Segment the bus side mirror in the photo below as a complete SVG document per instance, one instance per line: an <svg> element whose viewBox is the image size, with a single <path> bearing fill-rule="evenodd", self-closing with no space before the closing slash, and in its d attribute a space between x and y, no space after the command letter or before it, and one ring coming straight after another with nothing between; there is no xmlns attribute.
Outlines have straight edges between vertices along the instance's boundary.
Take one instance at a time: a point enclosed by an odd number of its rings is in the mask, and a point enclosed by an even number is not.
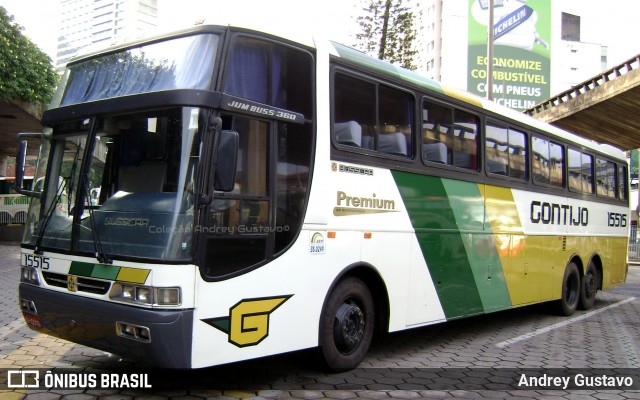
<svg viewBox="0 0 640 400"><path fill-rule="evenodd" d="M226 192L230 192L234 190L236 171L237 156L239 151L239 134L235 131L223 130L220 133L216 155L216 164L215 173L214 190Z"/></svg>
<svg viewBox="0 0 640 400"><path fill-rule="evenodd" d="M17 139L16 169L15 172L15 190L20 194L27 195L25 196L40 198L42 193L35 191L24 188L25 167L26 161L28 143L28 139L42 139L42 133L19 133Z"/></svg>

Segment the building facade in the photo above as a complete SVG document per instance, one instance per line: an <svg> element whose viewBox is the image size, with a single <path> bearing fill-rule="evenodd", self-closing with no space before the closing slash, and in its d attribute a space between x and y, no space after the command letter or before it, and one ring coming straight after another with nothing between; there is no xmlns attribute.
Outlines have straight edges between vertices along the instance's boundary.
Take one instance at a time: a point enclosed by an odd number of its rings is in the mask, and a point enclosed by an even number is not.
<svg viewBox="0 0 640 400"><path fill-rule="evenodd" d="M157 0L60 0L61 17L56 58L56 66L60 68L67 64L72 58L90 51L96 50L144 36L154 31L158 23L158 11Z"/></svg>

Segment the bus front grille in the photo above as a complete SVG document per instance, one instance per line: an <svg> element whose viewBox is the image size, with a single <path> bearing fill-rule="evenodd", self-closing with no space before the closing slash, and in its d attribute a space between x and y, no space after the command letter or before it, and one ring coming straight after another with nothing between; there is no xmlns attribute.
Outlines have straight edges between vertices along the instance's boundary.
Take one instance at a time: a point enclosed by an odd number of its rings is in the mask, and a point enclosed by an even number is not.
<svg viewBox="0 0 640 400"><path fill-rule="evenodd" d="M106 294L111 286L111 282L91 278L77 277L77 291L78 291L96 294ZM43 276L46 283L51 286L66 288L68 287L67 280L67 275L48 272L43 272Z"/></svg>

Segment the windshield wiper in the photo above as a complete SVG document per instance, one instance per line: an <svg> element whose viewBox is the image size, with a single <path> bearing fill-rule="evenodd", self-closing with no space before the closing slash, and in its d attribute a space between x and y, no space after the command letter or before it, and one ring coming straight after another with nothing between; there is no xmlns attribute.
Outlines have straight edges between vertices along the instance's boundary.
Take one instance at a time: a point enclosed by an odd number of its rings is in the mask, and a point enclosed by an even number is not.
<svg viewBox="0 0 640 400"><path fill-rule="evenodd" d="M112 264L113 261L104 250L102 243L96 228L94 213L91 202L91 195L89 185L84 182L82 183L86 189L86 199L88 211L95 251L95 256L98 262L102 264Z"/></svg>
<svg viewBox="0 0 640 400"><path fill-rule="evenodd" d="M43 251L39 248L42 243L46 229L54 214L55 208L60 201L69 180L73 180L74 175L77 167L78 159L79 153L80 155L81 146L77 145L76 153L74 157L74 161L69 178L63 179L63 183L58 191L49 208L45 214L44 221L38 236L34 250L34 253L41 255ZM71 196L68 196L67 209L71 210ZM73 187L71 183L69 193L71 195Z"/></svg>
<svg viewBox="0 0 640 400"><path fill-rule="evenodd" d="M34 250L34 253L40 255L43 253L40 247L42 243L46 229L53 216L55 209L57 205L60 201L66 187L67 179L64 179L63 182L51 203L48 210L46 211L44 219L37 238Z"/></svg>

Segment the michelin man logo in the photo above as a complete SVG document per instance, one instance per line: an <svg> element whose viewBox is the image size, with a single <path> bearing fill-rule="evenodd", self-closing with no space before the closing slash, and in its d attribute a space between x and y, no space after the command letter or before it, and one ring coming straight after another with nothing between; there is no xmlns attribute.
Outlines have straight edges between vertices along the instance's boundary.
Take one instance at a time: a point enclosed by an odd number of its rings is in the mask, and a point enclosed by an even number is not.
<svg viewBox="0 0 640 400"><path fill-rule="evenodd" d="M269 324L270 314L294 295L286 295L277 297L246 299L241 301L230 308L228 316L202 320L202 321L227 334L229 342L238 347L244 347L257 345L267 337L269 332Z"/></svg>

